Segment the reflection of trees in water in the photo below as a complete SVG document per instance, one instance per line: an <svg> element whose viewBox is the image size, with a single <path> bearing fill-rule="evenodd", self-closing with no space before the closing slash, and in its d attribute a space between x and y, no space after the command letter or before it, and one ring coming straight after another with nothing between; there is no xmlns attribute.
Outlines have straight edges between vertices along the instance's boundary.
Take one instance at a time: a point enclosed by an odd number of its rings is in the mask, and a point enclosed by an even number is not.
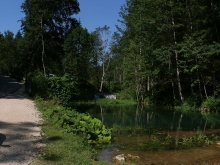
<svg viewBox="0 0 220 165"><path fill-rule="evenodd" d="M175 116L175 112L174 110L173 115L172 121L170 125L171 125L170 129L172 130L174 126L174 120Z"/></svg>
<svg viewBox="0 0 220 165"><path fill-rule="evenodd" d="M98 106L96 113L98 117L103 123L109 127L112 127L114 124L119 125L122 127L134 127L151 128L155 128L155 129L159 128L173 130L177 129L192 130L196 130L200 127L204 131L209 128L216 128L220 127L219 114L213 113L208 114L192 113L191 114L167 111L160 109L150 109L148 106L147 108L142 105L138 105L136 106L125 107L113 106Z"/></svg>
<svg viewBox="0 0 220 165"><path fill-rule="evenodd" d="M135 116L135 126L142 126L142 122L143 116L142 118L143 110L144 106L142 104L140 108L139 109L139 104L137 104Z"/></svg>
<svg viewBox="0 0 220 165"><path fill-rule="evenodd" d="M203 129L205 131L207 127L208 122L210 124L210 128L220 127L220 122L219 118L220 120L220 116L218 112L214 112L216 113L202 113L202 119L206 121Z"/></svg>
<svg viewBox="0 0 220 165"><path fill-rule="evenodd" d="M104 123L103 110L102 106L100 105L101 119L102 117L102 123Z"/></svg>
<svg viewBox="0 0 220 165"><path fill-rule="evenodd" d="M178 130L181 129L181 123L183 115L183 113L181 113L178 123Z"/></svg>

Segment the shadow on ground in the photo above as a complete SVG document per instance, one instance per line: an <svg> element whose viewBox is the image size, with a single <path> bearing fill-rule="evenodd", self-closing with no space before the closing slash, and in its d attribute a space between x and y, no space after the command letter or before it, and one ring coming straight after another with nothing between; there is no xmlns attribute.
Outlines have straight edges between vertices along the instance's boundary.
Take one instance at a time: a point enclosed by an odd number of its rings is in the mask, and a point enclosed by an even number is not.
<svg viewBox="0 0 220 165"><path fill-rule="evenodd" d="M26 102L22 102L26 99L30 97L24 93L24 85L19 83L12 79L4 76L0 76L0 93L1 103L4 106L0 106L0 111L1 115L0 122L0 164L29 164L34 156L35 156L39 148L45 145L46 141L41 135L41 131L40 127L41 125L36 123L38 122L36 118L28 118L27 115L31 116L35 115L35 111L24 111L20 112L15 109L21 104L22 108L19 109L26 108L35 108L31 106L33 105ZM7 99L16 99L16 101L9 101L8 103ZM16 118L16 121L11 119ZM13 108L7 108L11 106ZM17 100L22 100L21 102Z"/></svg>
<svg viewBox="0 0 220 165"><path fill-rule="evenodd" d="M27 99L25 98L32 99L23 91L25 91L24 87L25 88L24 84L21 84L19 89L17 89L14 93L6 95L4 98L11 99Z"/></svg>
<svg viewBox="0 0 220 165"><path fill-rule="evenodd" d="M0 98L5 97L6 97L12 93L16 92L21 86L21 84L14 79L7 76L0 75Z"/></svg>
<svg viewBox="0 0 220 165"><path fill-rule="evenodd" d="M0 120L0 131L1 129L0 138L0 152L1 150L0 158L0 162L5 164L8 163L8 164L12 163L23 163L30 162L31 160L31 156L34 156L34 152L35 154L39 148L47 142L41 137L40 132L39 125L31 122L26 122L17 124L6 122L1 122Z"/></svg>

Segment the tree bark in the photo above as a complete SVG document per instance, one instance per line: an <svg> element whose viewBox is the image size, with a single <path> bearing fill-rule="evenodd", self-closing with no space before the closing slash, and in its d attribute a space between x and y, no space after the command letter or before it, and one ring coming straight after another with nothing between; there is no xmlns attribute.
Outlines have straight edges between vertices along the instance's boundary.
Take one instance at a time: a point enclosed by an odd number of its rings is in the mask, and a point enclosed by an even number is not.
<svg viewBox="0 0 220 165"><path fill-rule="evenodd" d="M175 53L176 67L177 81L179 94L181 101L184 102L184 98L182 94L182 90L180 76L179 66L178 61L179 61L178 58L178 54L177 50L174 50ZM176 36L176 32L174 28L175 25L175 21L173 16L173 12L171 11L172 16L171 21L172 19L173 30L173 34L174 44L177 45ZM171 0L170 3L171 4L172 4Z"/></svg>
<svg viewBox="0 0 220 165"><path fill-rule="evenodd" d="M214 9L213 8L213 1L211 0L211 8L213 13L214 19L215 30L216 32L218 42L220 42L218 30L215 19Z"/></svg>
<svg viewBox="0 0 220 165"><path fill-rule="evenodd" d="M43 33L43 21L41 17L41 33L42 47L42 58L41 56L43 70L45 78L46 78L46 71L45 67L44 58L45 47Z"/></svg>
<svg viewBox="0 0 220 165"><path fill-rule="evenodd" d="M201 72L201 76L203 83L204 92L205 94L207 100L208 98L207 92L204 80L202 73Z"/></svg>
<svg viewBox="0 0 220 165"><path fill-rule="evenodd" d="M108 43L107 35L111 32L109 32L109 27L105 26L103 28L99 28L98 31L100 35L102 33L103 35L102 36L103 38L101 47L102 51L101 55L102 67L102 74L101 81L100 85L99 92L102 92L103 85L106 72L108 69L110 62L110 56L107 57L108 53L106 49L107 49ZM108 62L106 68L105 67L105 63L108 59Z"/></svg>
<svg viewBox="0 0 220 165"><path fill-rule="evenodd" d="M103 85L106 72L108 69L110 63L110 59L109 57L108 63L106 69L103 61L102 68L102 75L100 87L99 92L102 92L102 89Z"/></svg>

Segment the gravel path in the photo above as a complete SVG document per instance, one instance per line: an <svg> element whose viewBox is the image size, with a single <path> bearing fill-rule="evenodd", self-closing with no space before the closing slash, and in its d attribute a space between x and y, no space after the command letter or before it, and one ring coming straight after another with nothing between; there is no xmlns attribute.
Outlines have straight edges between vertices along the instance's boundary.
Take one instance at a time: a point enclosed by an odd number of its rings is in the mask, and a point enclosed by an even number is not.
<svg viewBox="0 0 220 165"><path fill-rule="evenodd" d="M24 85L21 85L21 88L14 93L6 96L6 97L0 99L0 165L8 165L29 164L32 160L36 153L36 149L44 145L41 143L43 139L41 136L41 130L39 126L40 120L39 113L35 107L34 102L30 100L26 94L24 94Z"/></svg>

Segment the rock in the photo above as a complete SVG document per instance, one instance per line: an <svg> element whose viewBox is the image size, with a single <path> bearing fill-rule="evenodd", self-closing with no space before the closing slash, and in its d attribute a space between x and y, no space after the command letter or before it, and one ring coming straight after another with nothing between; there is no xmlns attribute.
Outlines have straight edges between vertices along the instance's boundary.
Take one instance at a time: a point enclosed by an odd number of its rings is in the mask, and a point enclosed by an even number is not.
<svg viewBox="0 0 220 165"><path fill-rule="evenodd" d="M133 160L141 158L139 156L135 156L130 154L128 154L127 158Z"/></svg>
<svg viewBox="0 0 220 165"><path fill-rule="evenodd" d="M125 158L124 154L119 155L115 156L115 158L113 158L114 161L119 162L125 162Z"/></svg>

